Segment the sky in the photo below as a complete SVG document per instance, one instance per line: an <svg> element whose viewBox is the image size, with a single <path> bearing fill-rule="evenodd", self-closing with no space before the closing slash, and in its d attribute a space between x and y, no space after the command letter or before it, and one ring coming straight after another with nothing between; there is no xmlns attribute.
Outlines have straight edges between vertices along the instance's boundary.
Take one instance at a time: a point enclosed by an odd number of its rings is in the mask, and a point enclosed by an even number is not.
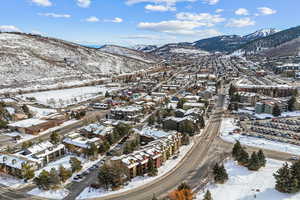
<svg viewBox="0 0 300 200"><path fill-rule="evenodd" d="M192 42L201 39L226 34L233 34L244 35L263 28L275 28L281 30L300 25L300 14L299 10L300 4L300 0L1 0L0 25L0 31L16 31L40 34L45 36L54 37L82 44L113 44L127 46L133 46L139 44L155 44L159 45L168 43L179 42Z"/></svg>

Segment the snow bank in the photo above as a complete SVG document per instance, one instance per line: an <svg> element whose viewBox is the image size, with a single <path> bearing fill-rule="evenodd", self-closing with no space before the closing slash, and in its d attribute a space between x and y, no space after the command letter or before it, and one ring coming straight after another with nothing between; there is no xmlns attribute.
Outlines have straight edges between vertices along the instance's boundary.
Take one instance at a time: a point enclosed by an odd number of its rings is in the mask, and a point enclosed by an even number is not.
<svg viewBox="0 0 300 200"><path fill-rule="evenodd" d="M64 199L67 195L68 197L69 191L66 189L51 190L47 191L41 190L38 188L34 188L34 189L28 192L27 194L28 194L32 195L37 196L48 199Z"/></svg>
<svg viewBox="0 0 300 200"><path fill-rule="evenodd" d="M266 168L261 168L258 172L250 171L244 167L239 166L233 161L229 161L225 163L225 167L229 175L229 181L222 185L218 184L209 185L205 190L198 193L196 199L198 200L202 200L207 188L212 194L213 200L255 200L300 200L300 193L294 194L284 194L279 192L274 189L275 185L275 180L272 174L275 172L282 166L284 162L268 159L267 161ZM256 194L256 198L254 197Z"/></svg>
<svg viewBox="0 0 300 200"><path fill-rule="evenodd" d="M243 145L251 146L260 148L264 149L268 149L276 151L289 153L292 154L300 155L300 146L293 145L291 144L273 141L268 140L260 138L253 137L236 134L230 135L229 133L233 131L234 129L238 128L234 123L234 119L233 119L227 118L229 119L223 119L220 130L221 132L221 138L226 141L229 142L234 143L237 139Z"/></svg>

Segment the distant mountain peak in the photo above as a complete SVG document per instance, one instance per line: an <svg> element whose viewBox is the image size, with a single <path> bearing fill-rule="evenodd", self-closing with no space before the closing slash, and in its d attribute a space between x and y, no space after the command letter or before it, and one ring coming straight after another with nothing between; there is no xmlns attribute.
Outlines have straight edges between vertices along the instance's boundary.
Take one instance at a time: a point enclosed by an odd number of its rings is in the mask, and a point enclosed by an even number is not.
<svg viewBox="0 0 300 200"><path fill-rule="evenodd" d="M261 29L254 32L250 34L243 36L243 38L250 40L258 39L259 38L266 37L270 35L272 35L280 31L274 28L264 28L266 29Z"/></svg>

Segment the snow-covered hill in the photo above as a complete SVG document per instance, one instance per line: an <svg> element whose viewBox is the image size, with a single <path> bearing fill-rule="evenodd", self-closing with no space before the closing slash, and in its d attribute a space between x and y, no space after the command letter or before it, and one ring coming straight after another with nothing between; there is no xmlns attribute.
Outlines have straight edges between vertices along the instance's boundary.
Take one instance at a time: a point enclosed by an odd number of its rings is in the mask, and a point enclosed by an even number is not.
<svg viewBox="0 0 300 200"><path fill-rule="evenodd" d="M134 49L138 51L142 51L143 52L148 53L152 51L153 51L159 47L156 45L136 45L131 48Z"/></svg>
<svg viewBox="0 0 300 200"><path fill-rule="evenodd" d="M106 45L99 49L100 51L109 53L117 55L123 56L134 59L149 63L154 63L158 62L158 58L150 54L135 50L124 47L113 45Z"/></svg>
<svg viewBox="0 0 300 200"><path fill-rule="evenodd" d="M279 32L279 30L272 28L268 29L261 29L253 33L243 36L244 39L249 40L254 40L259 38L266 37L270 35L272 35L278 32Z"/></svg>
<svg viewBox="0 0 300 200"><path fill-rule="evenodd" d="M80 45L52 38L44 37L38 35L34 35L19 33L0 33L0 78L1 82L0 89L7 88L28 87L32 85L36 86L42 84L46 85L60 82L73 81L92 79L104 74L122 73L131 72L137 70L145 69L151 66L148 62L108 53L91 48L80 46Z"/></svg>

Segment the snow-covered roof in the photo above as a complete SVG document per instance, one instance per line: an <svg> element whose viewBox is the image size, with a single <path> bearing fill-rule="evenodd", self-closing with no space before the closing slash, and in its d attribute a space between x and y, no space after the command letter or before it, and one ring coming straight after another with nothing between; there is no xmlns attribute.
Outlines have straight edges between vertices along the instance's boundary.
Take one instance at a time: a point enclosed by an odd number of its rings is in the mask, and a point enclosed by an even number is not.
<svg viewBox="0 0 300 200"><path fill-rule="evenodd" d="M47 122L46 120L43 120L32 118L28 119L27 119L12 123L8 124L8 126L14 127L27 128L33 126L34 126Z"/></svg>
<svg viewBox="0 0 300 200"><path fill-rule="evenodd" d="M141 131L139 131L139 134L144 136L151 137L155 138L156 139L164 137L166 137L171 134L173 134L173 132L167 132L160 130L148 128L146 128Z"/></svg>
<svg viewBox="0 0 300 200"><path fill-rule="evenodd" d="M23 157L11 154L0 154L0 164L3 164L9 166L13 168L22 169L22 165L27 163L29 161L24 157Z"/></svg>

